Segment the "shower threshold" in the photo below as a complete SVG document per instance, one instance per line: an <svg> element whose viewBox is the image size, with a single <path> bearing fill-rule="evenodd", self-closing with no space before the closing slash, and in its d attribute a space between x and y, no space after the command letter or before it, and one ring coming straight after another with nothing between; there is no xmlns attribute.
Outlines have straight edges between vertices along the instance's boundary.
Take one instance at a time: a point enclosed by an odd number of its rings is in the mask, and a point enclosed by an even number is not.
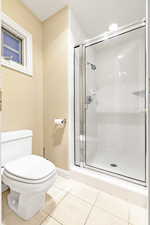
<svg viewBox="0 0 150 225"><path fill-rule="evenodd" d="M101 190L102 191L106 192L115 196L123 199L140 206L142 207L146 207L147 203L147 188L143 186L132 183L125 180L122 180L116 177L111 176L107 174L98 172L87 168L83 168L73 165L70 170L70 175L72 178L91 186L92 186Z"/></svg>

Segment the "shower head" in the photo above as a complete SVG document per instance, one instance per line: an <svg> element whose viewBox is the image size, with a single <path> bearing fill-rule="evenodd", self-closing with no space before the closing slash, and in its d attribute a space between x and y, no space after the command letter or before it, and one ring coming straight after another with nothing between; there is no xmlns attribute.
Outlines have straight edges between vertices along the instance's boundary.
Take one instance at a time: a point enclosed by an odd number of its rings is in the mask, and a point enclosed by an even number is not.
<svg viewBox="0 0 150 225"><path fill-rule="evenodd" d="M92 71L93 70L95 73L96 69L96 65L93 64L89 62L87 62L87 65L90 65Z"/></svg>

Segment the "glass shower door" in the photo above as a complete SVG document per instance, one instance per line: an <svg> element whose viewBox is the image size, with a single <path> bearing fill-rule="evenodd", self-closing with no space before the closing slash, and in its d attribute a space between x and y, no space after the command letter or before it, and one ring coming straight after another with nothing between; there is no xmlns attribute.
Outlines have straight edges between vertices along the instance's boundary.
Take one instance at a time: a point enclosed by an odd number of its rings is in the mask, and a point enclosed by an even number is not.
<svg viewBox="0 0 150 225"><path fill-rule="evenodd" d="M86 121L85 126L85 167L94 168L106 172L134 179L138 181L145 182L146 176L145 172L146 162L145 160L146 156L145 144L146 116L145 110L146 106L145 99L145 82L145 28L141 27L104 41L87 45L85 49L86 55L86 71L85 75L86 79L86 102L85 117Z"/></svg>

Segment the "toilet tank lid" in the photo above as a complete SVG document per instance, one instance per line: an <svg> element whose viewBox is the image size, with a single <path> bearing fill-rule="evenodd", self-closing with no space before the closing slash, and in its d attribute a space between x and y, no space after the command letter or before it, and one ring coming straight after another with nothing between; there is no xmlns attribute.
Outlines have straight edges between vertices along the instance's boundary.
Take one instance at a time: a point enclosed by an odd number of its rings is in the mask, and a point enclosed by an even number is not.
<svg viewBox="0 0 150 225"><path fill-rule="evenodd" d="M24 130L20 130L12 131L1 132L1 143L3 143L15 140L24 138L28 137L32 137L32 130L27 130L28 129Z"/></svg>

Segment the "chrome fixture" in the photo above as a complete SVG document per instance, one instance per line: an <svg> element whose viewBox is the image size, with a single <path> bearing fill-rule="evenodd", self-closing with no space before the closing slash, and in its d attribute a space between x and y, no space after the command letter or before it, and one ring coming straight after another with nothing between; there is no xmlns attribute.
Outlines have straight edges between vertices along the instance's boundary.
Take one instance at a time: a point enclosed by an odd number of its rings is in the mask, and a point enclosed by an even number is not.
<svg viewBox="0 0 150 225"><path fill-rule="evenodd" d="M93 64L89 62L87 62L87 65L90 65L92 71L93 70L95 73L96 69L96 65Z"/></svg>

